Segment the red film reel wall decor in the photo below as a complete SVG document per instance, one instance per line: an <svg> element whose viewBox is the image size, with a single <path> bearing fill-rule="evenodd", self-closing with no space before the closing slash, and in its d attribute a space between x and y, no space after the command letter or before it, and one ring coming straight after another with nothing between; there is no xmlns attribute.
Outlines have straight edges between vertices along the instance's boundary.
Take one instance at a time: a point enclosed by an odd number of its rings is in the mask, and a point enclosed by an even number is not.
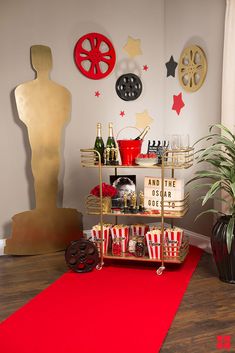
<svg viewBox="0 0 235 353"><path fill-rule="evenodd" d="M98 33L90 33L81 37L77 42L74 49L74 59L77 66L81 73L87 77L96 80L101 79L105 77L111 73L114 67L116 59L116 54L113 46L109 39L103 35Z"/></svg>

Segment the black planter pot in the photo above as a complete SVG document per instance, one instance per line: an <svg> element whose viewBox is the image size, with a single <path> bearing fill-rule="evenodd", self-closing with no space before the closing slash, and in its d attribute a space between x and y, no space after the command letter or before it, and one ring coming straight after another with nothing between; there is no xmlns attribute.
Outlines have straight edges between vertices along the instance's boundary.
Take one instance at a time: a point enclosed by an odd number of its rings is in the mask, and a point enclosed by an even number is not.
<svg viewBox="0 0 235 353"><path fill-rule="evenodd" d="M228 224L231 216L223 216L218 219L212 230L212 234L211 241L212 250L215 261L219 274L219 278L220 280L228 283L235 284L235 237L233 238L231 250L230 254L228 253L226 241L226 233ZM235 233L235 227L234 229L234 235Z"/></svg>

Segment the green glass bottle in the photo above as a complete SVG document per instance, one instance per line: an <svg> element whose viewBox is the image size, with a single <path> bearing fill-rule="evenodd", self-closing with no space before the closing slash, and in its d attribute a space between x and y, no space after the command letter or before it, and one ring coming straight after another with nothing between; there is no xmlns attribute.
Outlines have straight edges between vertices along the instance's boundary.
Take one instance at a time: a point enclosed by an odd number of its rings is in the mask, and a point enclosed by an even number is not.
<svg viewBox="0 0 235 353"><path fill-rule="evenodd" d="M104 144L101 132L101 123L97 123L97 133L95 142L94 149L100 153L101 157L101 163L104 164ZM98 158L97 161L98 163Z"/></svg>
<svg viewBox="0 0 235 353"><path fill-rule="evenodd" d="M113 123L109 123L109 129L108 138L106 143L105 152L105 164L108 165L114 165L118 164L118 155L117 157L118 152L116 143L114 138L113 131Z"/></svg>

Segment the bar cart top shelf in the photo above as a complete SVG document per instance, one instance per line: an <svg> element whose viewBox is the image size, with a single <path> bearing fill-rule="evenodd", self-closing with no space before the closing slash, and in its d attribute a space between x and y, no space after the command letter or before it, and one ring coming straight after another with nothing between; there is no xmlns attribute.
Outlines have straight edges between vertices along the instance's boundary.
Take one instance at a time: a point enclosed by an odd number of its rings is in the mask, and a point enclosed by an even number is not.
<svg viewBox="0 0 235 353"><path fill-rule="evenodd" d="M163 165L165 169L186 169L190 168L193 164L194 156L194 148L191 147L186 149L180 150L181 149L173 150L167 150L164 154L162 158L163 159L163 163L151 165L139 165L135 164L131 165L125 165L119 164L115 165L111 165L101 164L102 168L123 168L152 169L162 169ZM85 155L81 155L82 158L81 163L82 167L95 168L99 168L99 164L95 163L95 159L90 156ZM81 149L81 152L91 152L91 149Z"/></svg>

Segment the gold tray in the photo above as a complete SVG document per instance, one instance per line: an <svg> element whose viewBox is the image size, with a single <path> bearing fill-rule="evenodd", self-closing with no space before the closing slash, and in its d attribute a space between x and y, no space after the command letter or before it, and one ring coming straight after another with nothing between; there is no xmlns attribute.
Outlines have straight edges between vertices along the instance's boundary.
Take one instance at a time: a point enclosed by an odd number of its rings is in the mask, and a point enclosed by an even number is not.
<svg viewBox="0 0 235 353"><path fill-rule="evenodd" d="M87 213L94 214L100 214L101 210L101 203L100 198L93 195L88 195L86 199L86 207ZM102 200L102 211L103 213L107 213L111 212L111 206L112 202L111 201L111 197L103 197Z"/></svg>

